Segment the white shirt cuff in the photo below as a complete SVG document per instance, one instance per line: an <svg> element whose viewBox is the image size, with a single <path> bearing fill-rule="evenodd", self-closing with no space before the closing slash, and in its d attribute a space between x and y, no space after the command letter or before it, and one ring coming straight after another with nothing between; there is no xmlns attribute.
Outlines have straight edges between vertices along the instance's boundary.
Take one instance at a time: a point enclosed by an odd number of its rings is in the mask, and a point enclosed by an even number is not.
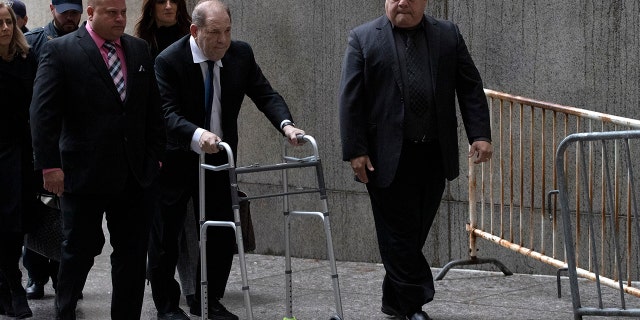
<svg viewBox="0 0 640 320"><path fill-rule="evenodd" d="M280 129L283 129L285 125L289 125L290 124L294 126L295 126L293 122L287 119L283 120L280 124Z"/></svg>
<svg viewBox="0 0 640 320"><path fill-rule="evenodd" d="M202 151L199 145L199 142L200 138L205 131L203 128L197 128L192 137L191 144L191 149L198 154L202 154Z"/></svg>

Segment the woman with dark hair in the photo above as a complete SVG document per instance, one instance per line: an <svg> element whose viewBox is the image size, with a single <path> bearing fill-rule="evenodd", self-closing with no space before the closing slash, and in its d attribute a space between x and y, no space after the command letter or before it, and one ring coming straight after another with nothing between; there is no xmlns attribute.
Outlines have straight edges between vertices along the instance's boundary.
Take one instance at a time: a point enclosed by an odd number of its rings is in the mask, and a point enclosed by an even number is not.
<svg viewBox="0 0 640 320"><path fill-rule="evenodd" d="M34 212L35 194L33 186L34 172L29 123L29 110L37 64L34 56L29 51L29 46L23 34L18 27L15 12L5 3L0 1L0 94L2 98L2 117L0 117L0 314L22 319L32 317L32 312L27 303L26 292L22 284L22 276L19 265L24 236L27 228L27 213Z"/></svg>
<svg viewBox="0 0 640 320"><path fill-rule="evenodd" d="M146 40L150 45L152 57L156 57L159 53L174 42L190 33L191 18L187 11L186 0L143 0L141 15L135 27L135 35L140 38ZM193 304L195 292L198 258L199 254L198 247L198 228L197 221L191 209L192 214L186 216L183 229L178 239L163 239L164 234L160 229L161 220L157 211L157 202L161 199L155 199L155 203L150 204L154 219L151 230L149 251L151 255L156 254L153 250L160 241L175 241L179 254L177 264L177 269L181 284L181 289L190 308ZM158 298L166 293L153 292L154 298ZM185 318L181 311L174 318ZM164 314L162 318L172 318L168 315ZM151 264L149 268L155 268Z"/></svg>
<svg viewBox="0 0 640 320"><path fill-rule="evenodd" d="M191 19L187 9L185 0L144 0L142 6L141 15L135 27L135 35L140 38L146 40L150 46L153 59L163 50L175 41L188 34L191 23Z"/></svg>

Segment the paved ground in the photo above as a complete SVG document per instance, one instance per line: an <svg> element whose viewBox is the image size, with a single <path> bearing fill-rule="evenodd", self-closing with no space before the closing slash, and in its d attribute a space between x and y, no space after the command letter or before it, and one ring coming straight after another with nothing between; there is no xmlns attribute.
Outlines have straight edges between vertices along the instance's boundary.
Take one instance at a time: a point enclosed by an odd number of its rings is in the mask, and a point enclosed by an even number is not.
<svg viewBox="0 0 640 320"><path fill-rule="evenodd" d="M432 318L440 320L483 319L511 320L516 319L573 319L569 284L566 278L562 280L562 298L557 298L556 277L528 275L504 276L500 273L465 270L451 270L443 280L436 282L436 299L423 308ZM336 313L336 303L330 277L329 262L309 259L293 259L293 315L299 320L323 319L330 320ZM343 319L388 319L380 310L380 287L384 272L381 264L339 261L338 266ZM250 254L246 257L254 320L280 320L285 316L284 257L274 256ZM107 244L102 255L97 258L84 290L84 299L80 302L77 312L79 319L100 320L109 318L111 284L109 262L110 248ZM241 279L236 257L223 304L242 319L247 319L241 288ZM34 319L55 319L53 312L54 291L48 283L44 299L29 301L34 313ZM156 313L151 297L151 289L147 285L142 318L156 320ZM594 306L594 296L586 292L586 288L593 288L594 284L586 281L581 283L581 294L584 306ZM608 307L620 296L611 289L605 288L604 306ZM627 298L627 307L640 308L640 301L635 298ZM434 277L440 270L433 268ZM183 308L188 310L183 298ZM200 319L194 315L191 319Z"/></svg>

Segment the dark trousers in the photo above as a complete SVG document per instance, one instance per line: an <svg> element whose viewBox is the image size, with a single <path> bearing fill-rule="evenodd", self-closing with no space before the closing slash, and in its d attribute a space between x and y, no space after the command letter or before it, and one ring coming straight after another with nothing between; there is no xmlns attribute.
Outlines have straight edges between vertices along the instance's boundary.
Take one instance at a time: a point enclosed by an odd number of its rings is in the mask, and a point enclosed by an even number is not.
<svg viewBox="0 0 640 320"><path fill-rule="evenodd" d="M406 142L403 146L399 164L394 180L389 187L380 188L367 183L367 188L370 196L381 257L386 272L382 288L382 303L384 307L402 314L408 314L421 310L422 305L432 300L434 295L434 284L429 264L423 255L422 250L439 207L445 184L441 162L441 156L437 144L413 144Z"/></svg>
<svg viewBox="0 0 640 320"><path fill-rule="evenodd" d="M24 252L22 256L23 260L23 265L27 271L30 280L38 285L42 286L46 284L51 277L54 290L57 286L57 276L59 269L59 262L48 258L40 254L25 247Z"/></svg>
<svg viewBox="0 0 640 320"><path fill-rule="evenodd" d="M0 235L0 304L5 311L14 309L11 301L19 298L26 301L26 292L22 284L22 274L19 268L19 261L21 254L24 236L22 233L12 232L5 232Z"/></svg>
<svg viewBox="0 0 640 320"><path fill-rule="evenodd" d="M161 313L175 311L179 308L180 286L175 279L175 275L179 249L179 239L184 227L185 217L189 200L193 198L195 219L199 222L199 192L197 176L190 175L189 183L187 187L175 201L165 201L171 197L161 197L158 202L158 209L154 217L150 239L149 258L149 266L152 294L157 311ZM214 227L209 229L207 233L207 254L208 300L223 298L232 263L235 243L235 235L231 228ZM228 171L215 172L210 171L206 172L206 220L233 221L233 213L231 205L231 192ZM161 173L160 178L160 195L171 187L172 181ZM213 159L213 164L226 163L226 154L220 153L207 156ZM200 267L199 265L196 280L196 301L200 301ZM172 169L164 167L163 171ZM193 169L197 171L195 164Z"/></svg>
<svg viewBox="0 0 640 320"><path fill-rule="evenodd" d="M75 312L78 299L83 289L89 272L94 263L94 258L101 253L105 240L102 228L103 214L105 217L110 236L110 243L113 249L111 256L112 284L111 319L140 319L145 287L146 256L149 236L150 218L143 205L145 192L130 176L127 185L122 192L110 195L85 195L65 193L61 200L64 239L61 250L61 259L58 280L56 302L59 320L76 319Z"/></svg>

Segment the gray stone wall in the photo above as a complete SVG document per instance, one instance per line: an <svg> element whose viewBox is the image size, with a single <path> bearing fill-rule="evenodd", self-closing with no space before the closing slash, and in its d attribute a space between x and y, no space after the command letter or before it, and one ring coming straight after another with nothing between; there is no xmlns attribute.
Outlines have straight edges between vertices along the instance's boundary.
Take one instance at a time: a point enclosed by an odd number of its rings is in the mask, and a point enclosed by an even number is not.
<svg viewBox="0 0 640 320"><path fill-rule="evenodd" d="M426 12L439 18L452 20L458 24L487 88L536 99L634 118L640 117L639 99L640 66L637 55L640 50L640 2L619 0L516 1L512 0L431 0ZM350 166L341 161L337 105L337 100L341 63L349 29L383 14L384 0L320 1L280 0L229 0L233 21L233 37L253 44L256 58L270 82L288 101L297 125L316 138L319 145L327 184L336 257L341 260L379 261L372 217L364 185L353 182ZM467 257L466 209L467 181L464 168L461 177L448 184L440 212L424 250L433 266L442 266L451 260ZM282 141L278 132L270 126L253 104L246 101L239 121L241 141L238 157L240 165L255 163L267 164L279 161ZM254 200L252 204L259 253L283 254L281 200ZM294 219L292 230L293 254L302 257L325 258L324 235L319 221ZM498 258L515 272L553 273L551 268L479 239L480 256ZM242 188L252 194L277 190L281 180L280 174L254 174L240 177ZM34 6L44 6L40 0L26 0L31 28L50 21L48 8L34 10ZM128 33L132 30L139 13L140 1L128 0ZM315 180L309 172L294 172L290 181L293 186L311 185ZM311 196L291 202L298 210L315 210L317 203ZM463 140L460 145L462 163L466 163L464 158L467 141ZM190 9L196 1L189 0Z"/></svg>
<svg viewBox="0 0 640 320"><path fill-rule="evenodd" d="M640 4L632 1L461 1L431 0L426 12L439 18L452 20L458 24L484 80L485 87L531 98L638 119L640 68L637 56L640 45ZM348 260L378 261L373 223L364 187L352 181L349 166L340 160L340 145L337 118L337 96L342 57L349 29L384 13L384 1L243 1L230 1L234 22L234 37L253 43L256 56L266 75L291 105L297 124L318 140L325 167L325 176L329 187L335 249L337 258ZM423 251L434 266L441 266L452 260L468 257L466 225L468 219L466 205L468 180L464 174L448 185L439 216ZM249 103L240 122L244 143L238 158L245 163L274 161L275 148L279 145L278 136ZM526 258L480 239L478 256L498 258L515 272L554 273L553 269L545 264ZM294 253L301 256L318 257L323 252L321 232L310 233L311 226L305 225L300 232L304 235ZM258 249L264 252L281 253L280 224L273 225L270 218L261 223L258 240L265 239L263 233L272 235L266 241L258 244ZM464 158L467 139L460 141L461 163L465 163ZM264 180L245 177L244 182L263 184ZM255 213L258 220L273 213L260 211ZM262 141L260 149L252 140Z"/></svg>

